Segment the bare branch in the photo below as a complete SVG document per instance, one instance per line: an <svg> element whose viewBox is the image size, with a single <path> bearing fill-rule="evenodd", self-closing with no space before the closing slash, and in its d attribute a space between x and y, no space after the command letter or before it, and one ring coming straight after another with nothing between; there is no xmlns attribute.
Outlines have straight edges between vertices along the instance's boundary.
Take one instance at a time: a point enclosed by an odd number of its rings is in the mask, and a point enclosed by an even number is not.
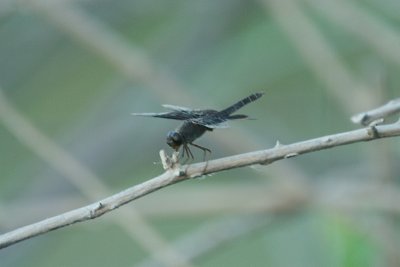
<svg viewBox="0 0 400 267"><path fill-rule="evenodd" d="M383 119L397 113L400 113L400 98L399 98L392 100L387 103L384 105L375 109L363 112L352 116L351 120L355 123L360 124L365 126L377 121L383 121Z"/></svg>
<svg viewBox="0 0 400 267"><path fill-rule="evenodd" d="M171 169L159 176L109 197L89 205L30 225L15 230L0 236L0 248L6 247L26 239L72 224L96 218L121 206L162 188L181 181L225 170L257 164L261 164L266 165L278 160L311 152L362 141L367 141L376 139L396 136L400 136L400 123L392 123L394 124L373 126L365 128L342 133L335 134L287 145L280 145L270 149L241 154L200 163L189 165L185 165L178 168Z"/></svg>

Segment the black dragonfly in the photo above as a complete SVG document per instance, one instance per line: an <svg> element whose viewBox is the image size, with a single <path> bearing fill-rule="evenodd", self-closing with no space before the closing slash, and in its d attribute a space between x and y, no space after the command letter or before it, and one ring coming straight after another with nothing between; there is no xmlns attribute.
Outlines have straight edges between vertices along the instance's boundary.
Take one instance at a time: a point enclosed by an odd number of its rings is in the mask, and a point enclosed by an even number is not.
<svg viewBox="0 0 400 267"><path fill-rule="evenodd" d="M183 147L182 154L182 158L186 154L188 158L195 159L188 145L191 145L204 151L204 156L207 152L211 153L210 149L201 146L193 143L198 138L203 135L207 131L211 131L216 128L228 128L227 120L231 120L248 118L248 115L238 114L232 114L244 106L260 98L265 93L254 93L223 110L219 111L208 109L203 110L199 109L194 109L166 104L162 106L173 111L158 113L132 113L132 115L139 116L146 116L178 120L184 121L178 128L173 131L168 132L166 140L166 143L176 151Z"/></svg>

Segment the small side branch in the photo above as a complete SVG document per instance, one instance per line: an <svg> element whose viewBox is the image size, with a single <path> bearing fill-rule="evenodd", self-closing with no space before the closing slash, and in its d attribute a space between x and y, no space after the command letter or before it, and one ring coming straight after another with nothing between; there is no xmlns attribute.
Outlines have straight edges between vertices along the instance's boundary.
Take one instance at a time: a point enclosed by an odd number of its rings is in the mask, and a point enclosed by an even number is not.
<svg viewBox="0 0 400 267"><path fill-rule="evenodd" d="M284 159L303 154L348 144L365 141L396 136L400 136L400 123L398 122L393 124L372 126L352 131L330 135L288 145L280 145L270 149L241 154L205 162L182 166L169 169L161 175L90 205L29 225L4 234L0 236L0 249L32 237L72 224L96 218L121 206L155 191L178 182L212 173L235 168L257 164L266 165L278 160Z"/></svg>
<svg viewBox="0 0 400 267"><path fill-rule="evenodd" d="M384 105L375 109L374 109L354 115L351 119L353 123L360 124L365 126L373 124L375 122L383 122L383 119L390 116L400 112L400 98L398 98L390 101Z"/></svg>

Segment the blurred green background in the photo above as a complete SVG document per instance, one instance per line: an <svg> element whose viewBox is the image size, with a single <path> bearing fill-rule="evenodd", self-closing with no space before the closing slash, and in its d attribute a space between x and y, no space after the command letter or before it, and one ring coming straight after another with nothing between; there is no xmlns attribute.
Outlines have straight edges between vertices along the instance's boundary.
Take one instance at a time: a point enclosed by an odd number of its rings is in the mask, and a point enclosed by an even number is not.
<svg viewBox="0 0 400 267"><path fill-rule="evenodd" d="M398 96L400 80L400 2L395 0L328 1L310 0L229 0L210 1L106 0L1 0L0 5L0 187L0 234L91 203L163 173L158 154L160 148L172 152L165 143L165 134L179 124L175 121L130 116L131 112L158 112L164 103L191 107L221 109L254 92L265 91L264 97L242 110L256 120L232 121L231 128L215 131L204 136L197 143L212 149L211 159L234 154L273 147L277 141L285 144L358 128L349 119L355 113L374 108ZM30 266L353 266L400 266L399 187L399 143L397 139L385 139L322 151L268 165L232 170L174 185L149 195L95 220L66 227L0 250L1 267ZM201 159L203 152L194 150L197 160Z"/></svg>

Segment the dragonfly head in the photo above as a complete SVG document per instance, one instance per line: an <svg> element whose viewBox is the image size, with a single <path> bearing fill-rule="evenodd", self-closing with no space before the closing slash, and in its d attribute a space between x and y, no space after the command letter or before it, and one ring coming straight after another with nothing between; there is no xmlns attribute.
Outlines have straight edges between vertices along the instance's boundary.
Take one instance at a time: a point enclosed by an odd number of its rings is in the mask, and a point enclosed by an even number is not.
<svg viewBox="0 0 400 267"><path fill-rule="evenodd" d="M167 144L175 150L177 151L182 144L183 142L183 140L182 135L175 131L171 131L169 132L168 132L166 140Z"/></svg>

